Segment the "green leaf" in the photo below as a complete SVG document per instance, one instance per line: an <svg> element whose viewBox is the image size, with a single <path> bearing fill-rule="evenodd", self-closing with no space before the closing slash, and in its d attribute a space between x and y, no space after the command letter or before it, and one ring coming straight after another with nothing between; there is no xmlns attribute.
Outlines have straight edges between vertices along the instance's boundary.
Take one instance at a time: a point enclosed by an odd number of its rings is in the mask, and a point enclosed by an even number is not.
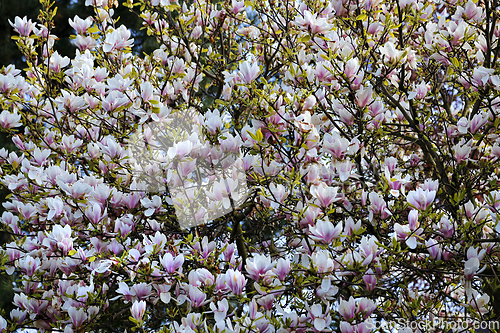
<svg viewBox="0 0 500 333"><path fill-rule="evenodd" d="M364 21L367 17L367 15L363 13L364 14L361 14L356 17L356 21Z"/></svg>
<svg viewBox="0 0 500 333"><path fill-rule="evenodd" d="M305 43L309 41L311 38L311 36L310 35L306 35L304 36L300 38L299 37L299 42Z"/></svg>

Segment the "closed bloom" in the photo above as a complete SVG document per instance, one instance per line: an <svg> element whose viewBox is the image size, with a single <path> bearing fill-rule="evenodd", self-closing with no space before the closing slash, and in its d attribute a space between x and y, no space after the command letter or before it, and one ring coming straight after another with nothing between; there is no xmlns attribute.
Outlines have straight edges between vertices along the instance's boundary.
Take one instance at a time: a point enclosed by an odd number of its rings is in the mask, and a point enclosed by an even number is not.
<svg viewBox="0 0 500 333"><path fill-rule="evenodd" d="M366 286L368 292L373 291L377 283L377 278L375 274L372 270L371 268L369 269L368 269L363 277L363 280Z"/></svg>
<svg viewBox="0 0 500 333"><path fill-rule="evenodd" d="M457 163L461 163L463 161L467 161L472 148L469 144L464 144L462 141L454 146L453 145L454 154L455 160L456 158Z"/></svg>
<svg viewBox="0 0 500 333"><path fill-rule="evenodd" d="M277 263L276 268L273 269L274 272L278 277L280 281L284 281L288 273L290 272L291 268L291 264L289 259L280 258Z"/></svg>
<svg viewBox="0 0 500 333"><path fill-rule="evenodd" d="M244 276L242 275L240 271L236 270L230 269L226 272L226 283L231 290L235 295L241 295L244 289L246 284L246 280Z"/></svg>
<svg viewBox="0 0 500 333"><path fill-rule="evenodd" d="M356 308L356 304L354 298L353 299L352 295L348 301L342 300L340 301L339 310L340 314L348 321L352 320L355 316Z"/></svg>
<svg viewBox="0 0 500 333"><path fill-rule="evenodd" d="M465 263L464 274L466 279L468 280L472 280L479 269L480 263L479 259L476 257L472 257Z"/></svg>
<svg viewBox="0 0 500 333"><path fill-rule="evenodd" d="M144 301L135 301L132 306L130 310L131 310L132 317L138 321L138 322L142 322L142 319L145 313L146 309L146 302Z"/></svg>

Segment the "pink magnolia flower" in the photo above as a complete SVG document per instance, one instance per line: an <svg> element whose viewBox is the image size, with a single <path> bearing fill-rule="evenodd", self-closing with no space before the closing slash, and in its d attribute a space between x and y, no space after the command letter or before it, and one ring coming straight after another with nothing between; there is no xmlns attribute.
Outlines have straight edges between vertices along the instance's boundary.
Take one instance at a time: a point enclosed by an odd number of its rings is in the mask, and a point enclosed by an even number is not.
<svg viewBox="0 0 500 333"><path fill-rule="evenodd" d="M335 167L338 174L341 182L345 182L351 176L351 172L353 168L355 165L350 159L347 159L341 162L339 161L336 162Z"/></svg>
<svg viewBox="0 0 500 333"><path fill-rule="evenodd" d="M273 268L274 266L270 258L265 255L257 254L252 258L248 258L247 263L245 267L249 275L249 277L258 282L265 276L267 272Z"/></svg>
<svg viewBox="0 0 500 333"><path fill-rule="evenodd" d="M328 22L326 18L317 18L317 14L312 14L310 11L306 10L303 13L303 17L298 16L294 22L301 30L309 30L313 34L319 33L323 33L328 31L333 27Z"/></svg>
<svg viewBox="0 0 500 333"><path fill-rule="evenodd" d="M28 37L32 31L34 27L34 22L33 24L31 20L28 20L26 16L21 19L20 17L16 16L15 18L15 22L13 23L9 20L8 20L10 24L14 29L20 36Z"/></svg>
<svg viewBox="0 0 500 333"><path fill-rule="evenodd" d="M371 268L369 269L368 269L363 277L363 280L366 286L368 292L373 291L376 286L377 282L377 278L375 274Z"/></svg>
<svg viewBox="0 0 500 333"><path fill-rule="evenodd" d="M8 325L7 321L0 315L0 333L5 332ZM12 311L18 310L16 309Z"/></svg>
<svg viewBox="0 0 500 333"><path fill-rule="evenodd" d="M316 104L317 102L316 97L313 95L309 95L304 101L304 105L303 103L302 109L303 111L312 109Z"/></svg>
<svg viewBox="0 0 500 333"><path fill-rule="evenodd" d="M358 325L352 325L349 323L345 321L341 321L340 323L340 327L341 333L357 333L356 326Z"/></svg>
<svg viewBox="0 0 500 333"><path fill-rule="evenodd" d="M18 264L20 269L24 271L26 275L30 277L40 268L41 264L40 258L34 258L29 255L28 255L24 257L20 259L19 258Z"/></svg>
<svg viewBox="0 0 500 333"><path fill-rule="evenodd" d="M63 228L61 225L54 225L52 231L53 232L48 233L46 238L43 239L42 244L47 247L54 251L58 248L65 254L66 254L73 249L73 238L71 238L72 230L70 226L66 224Z"/></svg>
<svg viewBox="0 0 500 333"><path fill-rule="evenodd" d="M397 50L393 42L389 41L384 44L384 46L380 47L380 53L382 54L385 61L391 62L399 60L403 52L404 51L401 51Z"/></svg>
<svg viewBox="0 0 500 333"><path fill-rule="evenodd" d="M432 239L428 239L425 243L425 247L426 246L429 253L431 257L432 258L436 260L441 260L442 251L440 246L438 245L437 241L431 238Z"/></svg>
<svg viewBox="0 0 500 333"><path fill-rule="evenodd" d="M233 14L237 14L245 9L245 1L243 0L242 1L232 0L231 6L231 10Z"/></svg>
<svg viewBox="0 0 500 333"><path fill-rule="evenodd" d="M368 105L372 101L373 97L373 90L371 86L366 87L362 86L356 93L355 98L356 98L356 102L359 107L363 108Z"/></svg>
<svg viewBox="0 0 500 333"><path fill-rule="evenodd" d="M188 294L189 300L191 303L193 307L198 307L202 306L207 303L206 300L206 295L197 287L190 285L189 284L188 289Z"/></svg>
<svg viewBox="0 0 500 333"><path fill-rule="evenodd" d="M348 236L352 235L354 232L358 231L361 227L361 220L358 220L358 222L354 223L354 221L352 217L348 217L345 222L344 234Z"/></svg>
<svg viewBox="0 0 500 333"><path fill-rule="evenodd" d="M291 269L291 264L289 259L279 258L277 264L275 268L273 268L273 271L277 276L280 281L284 281Z"/></svg>
<svg viewBox="0 0 500 333"><path fill-rule="evenodd" d="M454 230L454 226L449 220L447 217L443 216L440 221L439 224L440 229L439 230L442 235L446 238L450 238L453 236Z"/></svg>
<svg viewBox="0 0 500 333"><path fill-rule="evenodd" d="M375 192L370 192L369 197L371 205L369 207L370 212L369 219L372 220L373 216L373 214L380 214L381 219L385 219L392 215L392 214L388 208L387 209L387 204L381 195Z"/></svg>
<svg viewBox="0 0 500 333"><path fill-rule="evenodd" d="M319 202L321 207L327 208L330 204L341 200L341 197L337 197L338 187L329 187L323 182L318 185L313 185L309 188L311 193Z"/></svg>
<svg viewBox="0 0 500 333"><path fill-rule="evenodd" d="M460 162L465 161L469 160L469 156L472 149L471 145L469 143L465 143L462 141L454 146L453 145L454 154L455 160L456 158L457 163L462 163Z"/></svg>
<svg viewBox="0 0 500 333"><path fill-rule="evenodd" d="M175 257L175 260L171 253L167 252L164 256L160 258L160 262L165 269L167 273L172 274L183 265L184 261L184 257L182 253Z"/></svg>
<svg viewBox="0 0 500 333"><path fill-rule="evenodd" d="M339 309L340 314L347 320L350 321L355 318L356 312L356 304L354 298L351 296L348 301L342 299L340 302Z"/></svg>
<svg viewBox="0 0 500 333"><path fill-rule="evenodd" d="M251 63L247 61L245 61L240 64L239 69L239 77L242 81L245 84L249 84L258 77L260 73L260 69L259 65L255 62Z"/></svg>
<svg viewBox="0 0 500 333"><path fill-rule="evenodd" d="M88 318L87 314L83 308L78 308L71 306L69 306L68 310L67 310L71 320L73 327L77 328L82 326L83 322Z"/></svg>
<svg viewBox="0 0 500 333"><path fill-rule="evenodd" d="M417 189L408 193L407 198L408 203L412 205L414 207L419 210L425 210L432 204L434 200L436 195L436 191L434 190L424 190L421 188L417 188Z"/></svg>
<svg viewBox="0 0 500 333"><path fill-rule="evenodd" d="M227 285L235 295L241 295L246 285L246 278L242 275L240 271L236 270L230 269L226 272L226 283Z"/></svg>
<svg viewBox="0 0 500 333"><path fill-rule="evenodd" d="M85 20L80 18L77 14L72 21L71 17L68 19L70 26L76 30L77 34L81 35L85 34L85 33L89 27L93 24L93 20L91 17L87 17Z"/></svg>
<svg viewBox="0 0 500 333"><path fill-rule="evenodd" d="M409 225L410 230L414 230L419 227L418 216L418 210L412 209L408 215L408 219Z"/></svg>
<svg viewBox="0 0 500 333"><path fill-rule="evenodd" d="M464 273L466 280L473 280L475 274L479 272L478 271L480 266L480 262L478 258L477 257L473 257L468 260L467 260L465 264Z"/></svg>
<svg viewBox="0 0 500 333"><path fill-rule="evenodd" d="M85 214L90 221L95 225L99 224L107 215L107 209L105 209L103 213L101 206L97 203L94 202L90 207L89 205L85 211Z"/></svg>
<svg viewBox="0 0 500 333"><path fill-rule="evenodd" d="M349 80L355 76L353 75L356 75L359 69L359 62L358 58L351 58L345 63L344 68L344 73Z"/></svg>
<svg viewBox="0 0 500 333"><path fill-rule="evenodd" d="M47 205L49 209L49 214L47 215L47 219L51 221L54 217L58 217L64 210L64 204L60 197L57 197L53 198L48 198L46 199Z"/></svg>
<svg viewBox="0 0 500 333"><path fill-rule="evenodd" d="M340 222L334 227L333 223L328 220L322 221L324 220L318 220L315 226L309 225L309 230L311 233L314 240L320 241L325 244L329 244L335 239L339 238L342 231L342 222Z"/></svg>
<svg viewBox="0 0 500 333"><path fill-rule="evenodd" d="M0 113L0 114L0 124L3 128L7 129L21 126L22 124L20 121L22 116L16 113L10 113L9 111L5 110Z"/></svg>
<svg viewBox="0 0 500 333"><path fill-rule="evenodd" d="M58 73L62 70L61 69L68 65L70 63L70 59L66 56L62 57L57 51L55 51L50 58L49 63L49 68L55 72Z"/></svg>
<svg viewBox="0 0 500 333"><path fill-rule="evenodd" d="M485 314L489 311L486 307L490 300L490 296L487 294L482 295L478 294L470 301L470 305L480 313Z"/></svg>
<svg viewBox="0 0 500 333"><path fill-rule="evenodd" d="M106 36L103 47L103 51L107 53L125 48L129 48L133 45L134 39L129 39L131 34L130 30L129 30L122 24L118 29L114 30L110 33L106 34Z"/></svg>
<svg viewBox="0 0 500 333"><path fill-rule="evenodd" d="M334 263L328 252L321 250L322 251L312 253L310 257L313 263L316 267L319 274L320 273L331 272L334 266Z"/></svg>
<svg viewBox="0 0 500 333"><path fill-rule="evenodd" d="M146 302L144 301L135 301L132 306L130 310L133 318L137 320L138 322L142 322L142 319L145 313L146 309Z"/></svg>
<svg viewBox="0 0 500 333"><path fill-rule="evenodd" d="M331 133L326 133L323 138L323 151L330 153L338 159L342 159L347 152L350 144L348 140L341 137L336 131Z"/></svg>

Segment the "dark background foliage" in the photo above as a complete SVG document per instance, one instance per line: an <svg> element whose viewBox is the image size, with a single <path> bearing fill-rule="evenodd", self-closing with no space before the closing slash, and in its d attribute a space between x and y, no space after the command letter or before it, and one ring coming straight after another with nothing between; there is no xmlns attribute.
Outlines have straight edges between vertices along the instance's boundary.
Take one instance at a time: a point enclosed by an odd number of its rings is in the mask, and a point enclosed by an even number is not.
<svg viewBox="0 0 500 333"><path fill-rule="evenodd" d="M12 37L15 33L8 21L14 22L16 16L22 17L26 16L34 22L37 22L37 18L42 8L38 0L0 0L0 68L13 63L19 70L25 68L25 62ZM77 14L81 19L93 15L93 8L85 6L85 0L55 0L55 5L58 9L54 20L55 28L50 32L59 38L54 47L61 55L73 58L76 52L76 48L72 43L70 38L75 32L69 24L68 18L74 18ZM140 29L142 25L142 20L127 8L121 6L115 9L115 18L120 18L117 25L123 24L131 30L134 40L133 52L138 54L151 53L157 46L155 39L147 36L146 31ZM0 270L0 314L7 318L13 308L12 304L13 294L12 285L15 277L8 275ZM0 132L0 148L5 148L12 152L15 148L10 138L4 133ZM0 246L10 241L10 236L6 233L0 231ZM4 202L9 192L6 188L0 187L0 203ZM0 215L4 209L0 204Z"/></svg>

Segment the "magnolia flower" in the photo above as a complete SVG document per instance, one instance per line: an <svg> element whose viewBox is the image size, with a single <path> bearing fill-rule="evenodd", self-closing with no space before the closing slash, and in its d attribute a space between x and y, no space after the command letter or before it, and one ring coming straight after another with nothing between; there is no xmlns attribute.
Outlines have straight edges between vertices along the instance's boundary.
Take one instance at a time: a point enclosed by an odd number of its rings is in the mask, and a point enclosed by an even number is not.
<svg viewBox="0 0 500 333"><path fill-rule="evenodd" d="M323 314L323 309L321 304L313 304L309 310L309 316L312 318L314 327L318 332L322 331L330 325L331 321L331 317L328 310L327 310Z"/></svg>
<svg viewBox="0 0 500 333"><path fill-rule="evenodd" d="M291 264L289 259L279 258L277 264L275 268L273 268L273 272L276 274L280 281L284 281L291 269Z"/></svg>
<svg viewBox="0 0 500 333"><path fill-rule="evenodd" d="M366 286L368 292L369 290L369 292L373 291L377 283L377 278L375 274L371 268L369 269L368 269L363 277L363 280Z"/></svg>
<svg viewBox="0 0 500 333"><path fill-rule="evenodd" d="M380 52L383 56L386 61L390 62L398 60L401 56L403 52L404 51L401 51L397 50L393 42L389 41L384 44L385 45L379 48Z"/></svg>
<svg viewBox="0 0 500 333"><path fill-rule="evenodd" d="M484 295L477 297L479 295L476 295L476 298L470 300L472 301L468 302L473 306L473 308L477 310L479 313L484 314L488 312L488 310L486 307L490 300L490 296L488 294L484 294Z"/></svg>
<svg viewBox="0 0 500 333"><path fill-rule="evenodd" d="M339 238L342 231L342 222L340 222L334 227L333 223L329 221L318 220L315 226L309 225L309 230L311 233L314 240L320 241L326 244L330 244L333 240Z"/></svg>
<svg viewBox="0 0 500 333"><path fill-rule="evenodd" d="M326 208L327 207L332 203L341 200L341 198L337 196L338 188L339 187L330 187L328 186L324 183L320 183L320 185L313 185L310 187L310 191L313 196L318 200L321 206L322 207Z"/></svg>
<svg viewBox="0 0 500 333"><path fill-rule="evenodd" d="M7 321L0 315L0 333L5 331L8 325ZM17 310L16 308L14 311L13 309L13 312Z"/></svg>
<svg viewBox="0 0 500 333"><path fill-rule="evenodd" d="M435 198L436 192L435 190L423 190L422 188L418 188L414 191L410 191L407 196L407 199L408 203L415 207L416 209L421 210L426 210L433 202Z"/></svg>
<svg viewBox="0 0 500 333"><path fill-rule="evenodd" d="M227 285L235 295L241 295L246 285L246 281L245 277L241 274L241 272L237 270L229 269L226 273L226 283Z"/></svg>
<svg viewBox="0 0 500 333"><path fill-rule="evenodd" d="M87 314L83 308L78 308L78 309L70 305L67 311L70 317L73 327L78 327L82 326L83 322L88 318Z"/></svg>
<svg viewBox="0 0 500 333"><path fill-rule="evenodd" d="M91 17L87 17L85 20L80 18L77 14L72 21L71 17L68 19L70 26L74 28L79 35L84 35L87 30L93 23L93 19Z"/></svg>
<svg viewBox="0 0 500 333"><path fill-rule="evenodd" d="M10 113L9 111L5 110L0 114L0 124L3 128L7 129L21 126L22 124L20 121L22 116L16 113Z"/></svg>
<svg viewBox="0 0 500 333"><path fill-rule="evenodd" d="M348 321L352 320L355 316L356 310L356 304L354 298L351 296L348 301L342 299L340 302L339 309L340 314Z"/></svg>
<svg viewBox="0 0 500 333"><path fill-rule="evenodd" d="M132 306L130 310L133 318L139 322L141 322L146 310L146 302L144 301L135 301Z"/></svg>
<svg viewBox="0 0 500 333"><path fill-rule="evenodd" d="M250 278L254 279L256 281L260 281L266 274L270 270L275 266L272 263L270 258L264 255L257 254L252 258L248 258L247 263L245 267L248 273Z"/></svg>
<svg viewBox="0 0 500 333"><path fill-rule="evenodd" d="M222 331L225 326L225 319L227 315L227 311L229 310L229 306L228 302L226 298L225 298L221 301L217 301L217 307L212 301L210 304L210 309L213 311L214 315L214 319L219 330Z"/></svg>
<svg viewBox="0 0 500 333"><path fill-rule="evenodd" d="M458 163L469 160L469 155L472 149L470 143L465 143L462 141L452 147L454 151L454 156L457 162Z"/></svg>
<svg viewBox="0 0 500 333"><path fill-rule="evenodd" d="M260 73L260 69L259 65L255 62L254 61L251 65L249 61L245 61L240 64L239 69L239 76L242 81L242 83L247 84L249 84L258 77Z"/></svg>
<svg viewBox="0 0 500 333"><path fill-rule="evenodd" d="M464 271L465 278L468 280L473 280L474 276L478 271L480 266L480 262L478 258L474 257L473 257L466 261Z"/></svg>
<svg viewBox="0 0 500 333"><path fill-rule="evenodd" d="M33 24L31 20L28 20L26 16L21 19L20 17L16 16L15 18L15 22L13 23L9 20L8 20L10 24L14 29L20 36L28 37L32 31L34 27L34 22Z"/></svg>
<svg viewBox="0 0 500 333"><path fill-rule="evenodd" d="M317 18L317 14L312 14L309 10L304 10L303 17L299 16L295 19L294 24L298 26L302 30L309 30L313 34L319 33L323 33L329 31L332 27L332 25L328 23L326 18Z"/></svg>
<svg viewBox="0 0 500 333"><path fill-rule="evenodd" d="M167 252L164 256L160 258L160 262L166 271L167 273L172 274L178 270L182 266L184 262L184 257L182 253L175 257L175 260L171 253Z"/></svg>

